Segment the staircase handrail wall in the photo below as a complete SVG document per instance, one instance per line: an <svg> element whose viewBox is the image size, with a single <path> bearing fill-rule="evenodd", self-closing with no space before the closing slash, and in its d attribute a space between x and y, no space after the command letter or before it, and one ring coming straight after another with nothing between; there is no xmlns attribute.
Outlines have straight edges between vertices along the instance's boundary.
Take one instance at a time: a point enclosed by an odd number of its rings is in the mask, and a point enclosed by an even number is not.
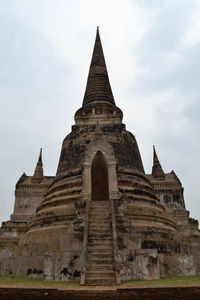
<svg viewBox="0 0 200 300"><path fill-rule="evenodd" d="M117 239L116 222L115 214L114 201L112 198L110 198L111 210L112 227L113 239L113 246L114 262L116 278L116 283L119 284L120 284L120 271L118 265L118 250Z"/></svg>
<svg viewBox="0 0 200 300"><path fill-rule="evenodd" d="M89 220L89 213L90 203L90 199L86 199L85 217L84 235L83 236L83 248L81 258L81 277L80 284L83 285L85 284L85 277L86 269L87 251L88 234Z"/></svg>

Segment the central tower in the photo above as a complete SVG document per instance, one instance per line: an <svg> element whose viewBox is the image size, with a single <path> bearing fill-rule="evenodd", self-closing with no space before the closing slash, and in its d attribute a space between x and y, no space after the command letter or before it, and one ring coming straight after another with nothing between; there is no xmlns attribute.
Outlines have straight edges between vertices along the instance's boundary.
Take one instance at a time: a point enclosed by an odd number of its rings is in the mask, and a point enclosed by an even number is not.
<svg viewBox="0 0 200 300"><path fill-rule="evenodd" d="M121 110L116 106L110 84L98 28L85 92L82 106L75 114L75 123L72 127L72 131L65 137L63 142L56 175L49 182L43 174L41 153L39 158L35 173L31 180L25 174L19 181L17 187L24 196L24 189L29 188L37 193L44 181L48 187L47 191L26 225L26 233L21 236L10 258L6 258L0 266L4 273L11 273L17 275L40 277L53 280L80 280L82 284L94 285L99 284L116 284L122 280L147 279L157 279L164 276L188 274L194 271L198 262L189 245L188 233L191 229L191 224L188 218L188 213L185 209L181 184L174 172L165 175L160 164L154 148L154 165L152 174L146 176L136 140L133 134L127 131L125 126L122 122L123 115ZM199 245L199 236L198 227L194 225L196 229L192 242L195 245ZM184 225L188 224L187 230L183 231ZM193 252L197 253L197 246Z"/></svg>

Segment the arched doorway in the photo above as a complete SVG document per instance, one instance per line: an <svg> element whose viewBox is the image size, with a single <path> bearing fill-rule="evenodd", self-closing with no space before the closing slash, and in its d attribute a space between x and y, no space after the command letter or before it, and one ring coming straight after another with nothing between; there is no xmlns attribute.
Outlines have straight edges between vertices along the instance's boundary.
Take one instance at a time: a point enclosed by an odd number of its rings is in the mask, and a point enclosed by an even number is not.
<svg viewBox="0 0 200 300"><path fill-rule="evenodd" d="M104 200L109 200L109 193L108 174L108 168L105 156L100 150L98 150L95 155L92 162L91 171L91 178L92 190L91 199L94 200L99 201Z"/></svg>

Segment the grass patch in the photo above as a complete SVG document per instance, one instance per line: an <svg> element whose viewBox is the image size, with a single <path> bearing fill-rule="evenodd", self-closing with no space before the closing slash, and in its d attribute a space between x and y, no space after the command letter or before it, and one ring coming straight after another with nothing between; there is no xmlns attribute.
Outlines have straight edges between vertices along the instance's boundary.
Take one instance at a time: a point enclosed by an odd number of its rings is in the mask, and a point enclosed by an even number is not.
<svg viewBox="0 0 200 300"><path fill-rule="evenodd" d="M168 277L162 278L159 280L151 280L127 281L123 281L120 286L121 287L125 287L144 286L169 286L188 285L200 285L200 276L181 276L179 277Z"/></svg>
<svg viewBox="0 0 200 300"><path fill-rule="evenodd" d="M79 282L68 282L52 281L48 281L41 279L36 279L25 277L4 276L0 276L0 287L29 287L46 288L71 289L75 289L84 288L82 287L81 287ZM160 286L169 286L192 285L200 285L200 276L186 276L184 277L169 277L163 278L159 280L152 280L122 281L120 285L115 286L111 286L111 288L120 288L137 287Z"/></svg>
<svg viewBox="0 0 200 300"><path fill-rule="evenodd" d="M16 276L0 276L0 288L1 286L20 287L38 287L43 288L47 287L54 288L75 288L80 286L80 283L75 281L71 282L53 281L49 281L42 279L35 279L26 277Z"/></svg>

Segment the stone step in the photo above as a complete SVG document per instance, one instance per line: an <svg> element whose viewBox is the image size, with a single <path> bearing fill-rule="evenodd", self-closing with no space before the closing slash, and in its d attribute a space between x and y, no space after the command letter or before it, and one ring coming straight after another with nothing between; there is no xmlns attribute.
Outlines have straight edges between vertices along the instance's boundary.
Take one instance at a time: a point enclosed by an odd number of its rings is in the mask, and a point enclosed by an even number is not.
<svg viewBox="0 0 200 300"><path fill-rule="evenodd" d="M110 209L102 210L95 210L91 209L89 212L89 216L104 216L106 219L110 219L111 214L109 210Z"/></svg>
<svg viewBox="0 0 200 300"><path fill-rule="evenodd" d="M95 218L90 218L89 221L89 225L102 226L109 226L107 225L111 226L112 223L110 219L101 218L97 218L93 217Z"/></svg>
<svg viewBox="0 0 200 300"><path fill-rule="evenodd" d="M99 223L96 219L95 221L91 220L89 222L89 226L92 227L102 228L103 227L107 227L111 228L112 227L111 225L111 221L103 221L103 223L101 219Z"/></svg>
<svg viewBox="0 0 200 300"><path fill-rule="evenodd" d="M108 207L90 207L90 210L92 211L96 211L99 212L97 211L102 212L109 212L110 214L110 208Z"/></svg>
<svg viewBox="0 0 200 300"><path fill-rule="evenodd" d="M97 241L92 240L94 241L88 241L87 245L89 249L93 249L98 248L100 249L105 248L105 249L112 248L113 246L113 245L112 241L108 240L110 241L99 240L101 241L97 240Z"/></svg>
<svg viewBox="0 0 200 300"><path fill-rule="evenodd" d="M112 256L105 253L90 253L88 256L91 258L96 257L97 259L100 258L109 258Z"/></svg>
<svg viewBox="0 0 200 300"><path fill-rule="evenodd" d="M108 226L111 227L112 227L111 224L112 226L111 220L107 220L103 219L105 220L100 219L96 219L94 218L93 220L89 220L89 226L104 227Z"/></svg>
<svg viewBox="0 0 200 300"><path fill-rule="evenodd" d="M98 207L100 208L96 207L90 207L90 212L101 212L99 213L104 212L110 213L110 211L109 207L102 208Z"/></svg>
<svg viewBox="0 0 200 300"><path fill-rule="evenodd" d="M88 234L89 238L90 236L94 236L94 235L96 236L108 238L112 236L112 231L110 230L103 231L97 230L92 230L92 229L90 230L89 228L88 232L89 236Z"/></svg>
<svg viewBox="0 0 200 300"><path fill-rule="evenodd" d="M94 271L96 272L90 271L86 271L86 275L87 279L94 279L107 278L111 278L115 279L115 272L113 271Z"/></svg>
<svg viewBox="0 0 200 300"><path fill-rule="evenodd" d="M116 279L112 278L107 278L103 279L105 278L101 279L103 278L97 279L90 279L86 278L86 285L91 285L93 286L98 285L96 286L100 285L107 286L111 285L115 285L116 283Z"/></svg>
<svg viewBox="0 0 200 300"><path fill-rule="evenodd" d="M91 245L89 244L87 248L90 252L95 250L100 251L105 251L103 250L108 251L113 250L113 246L111 244L109 245L101 245L99 244L95 245Z"/></svg>
<svg viewBox="0 0 200 300"><path fill-rule="evenodd" d="M93 200L89 203L99 205L110 203L109 199L105 199L107 200Z"/></svg>
<svg viewBox="0 0 200 300"><path fill-rule="evenodd" d="M112 224L110 220L100 219L95 219L95 221L93 220L89 220L89 227L98 227L96 228L108 227L112 228Z"/></svg>
<svg viewBox="0 0 200 300"><path fill-rule="evenodd" d="M103 207L90 207L90 211L105 212L109 212L110 214L110 207L105 206Z"/></svg>
<svg viewBox="0 0 200 300"><path fill-rule="evenodd" d="M92 237L96 237L98 240L98 237L102 238L100 237L106 238L110 238L111 234L110 230L99 232L100 231L89 230L88 234L88 238Z"/></svg>
<svg viewBox="0 0 200 300"><path fill-rule="evenodd" d="M92 206L92 204L101 205L106 203L110 203L109 200L110 199L106 200L93 200L89 203L91 203Z"/></svg>
<svg viewBox="0 0 200 300"><path fill-rule="evenodd" d="M94 237L88 237L88 244L98 244L96 243L101 244L108 243L112 243L112 238L110 237L98 237L92 236Z"/></svg>
<svg viewBox="0 0 200 300"><path fill-rule="evenodd" d="M110 225L111 227L112 223L112 222L110 218L108 218L106 219L104 215L100 218L98 216L90 217L89 220L89 225L101 225L103 226Z"/></svg>
<svg viewBox="0 0 200 300"><path fill-rule="evenodd" d="M111 233L104 233L94 232L90 233L90 231L88 236L89 240L91 238L97 238L95 239L102 238L106 238L104 239L109 238L111 237Z"/></svg>
<svg viewBox="0 0 200 300"><path fill-rule="evenodd" d="M108 254L101 252L103 253L92 253L94 252L90 253L89 252L88 259L94 259L92 258L101 259L108 259L106 258L111 259L113 255L112 254Z"/></svg>
<svg viewBox="0 0 200 300"><path fill-rule="evenodd" d="M89 226L89 230L92 230L101 232L103 230L104 231L105 230L109 230L112 235L112 229L111 225L108 224L107 226L104 226L92 224L90 225Z"/></svg>
<svg viewBox="0 0 200 300"><path fill-rule="evenodd" d="M90 249L97 249L95 248L100 249L109 249L113 248L113 243L109 242L110 243L101 243L103 242L99 243L98 242L92 243L88 242L87 246L89 250Z"/></svg>
<svg viewBox="0 0 200 300"><path fill-rule="evenodd" d="M91 249L100 249L98 250L103 249L112 249L113 246L112 243L108 243L104 244L100 243L92 244L93 243L88 243L87 248L88 246L89 251Z"/></svg>
<svg viewBox="0 0 200 300"><path fill-rule="evenodd" d="M109 226L101 226L91 225L90 227L89 225L89 230L98 231L98 232L109 231L112 235L112 227L108 225Z"/></svg>
<svg viewBox="0 0 200 300"><path fill-rule="evenodd" d="M92 216L89 216L89 224L96 224L96 225L100 224L98 225L103 224L112 224L111 218L109 217L105 217L105 214L102 214L102 216L96 215L96 214Z"/></svg>
<svg viewBox="0 0 200 300"><path fill-rule="evenodd" d="M96 214L101 215L103 214L107 216L107 217L110 216L110 213L108 208L104 209L106 210L102 210L98 209L99 210L95 209L91 209L89 213L90 216L92 214L95 215L93 214L98 215Z"/></svg>
<svg viewBox="0 0 200 300"><path fill-rule="evenodd" d="M109 248L88 248L88 252L90 256L90 254L96 254L94 255L98 254L111 255L113 254L113 251L111 247Z"/></svg>
<svg viewBox="0 0 200 300"><path fill-rule="evenodd" d="M113 264L114 260L113 261L113 257L109 256L111 257L107 256L107 258L98 258L94 256L95 257L90 257L90 255L87 259L87 262L90 266L90 264L97 265L112 264Z"/></svg>
<svg viewBox="0 0 200 300"><path fill-rule="evenodd" d="M111 214L109 212L99 211L90 211L89 214L89 220L90 218L92 219L96 218L99 219L103 219L109 221L111 220Z"/></svg>
<svg viewBox="0 0 200 300"><path fill-rule="evenodd" d="M104 207L106 208L92 208L91 207L90 212L101 213L105 213L109 214L110 212L110 208L108 207Z"/></svg>
<svg viewBox="0 0 200 300"><path fill-rule="evenodd" d="M88 244L94 244L92 245L97 244L103 244L101 245L106 244L112 244L112 237L107 238L106 236L106 238L102 237L98 238L93 238L89 239L88 237Z"/></svg>
<svg viewBox="0 0 200 300"><path fill-rule="evenodd" d="M90 205L90 208L94 209L93 208L99 209L103 209L110 208L110 203L108 204L100 205L94 204Z"/></svg>
<svg viewBox="0 0 200 300"><path fill-rule="evenodd" d="M109 218L106 219L105 216L103 216L100 218L97 216L92 216L94 217L90 217L89 220L89 224L103 224L107 223L108 224L112 224L111 221L111 219Z"/></svg>
<svg viewBox="0 0 200 300"><path fill-rule="evenodd" d="M103 265L97 264L88 264L87 266L87 270L92 271L106 271L104 270L109 271L114 271L114 267L113 264L101 264Z"/></svg>
<svg viewBox="0 0 200 300"><path fill-rule="evenodd" d="M97 235L95 234L99 235L97 234L103 234L111 236L110 235L112 234L111 229L100 229L102 230L89 229L89 235L94 235L92 234Z"/></svg>

